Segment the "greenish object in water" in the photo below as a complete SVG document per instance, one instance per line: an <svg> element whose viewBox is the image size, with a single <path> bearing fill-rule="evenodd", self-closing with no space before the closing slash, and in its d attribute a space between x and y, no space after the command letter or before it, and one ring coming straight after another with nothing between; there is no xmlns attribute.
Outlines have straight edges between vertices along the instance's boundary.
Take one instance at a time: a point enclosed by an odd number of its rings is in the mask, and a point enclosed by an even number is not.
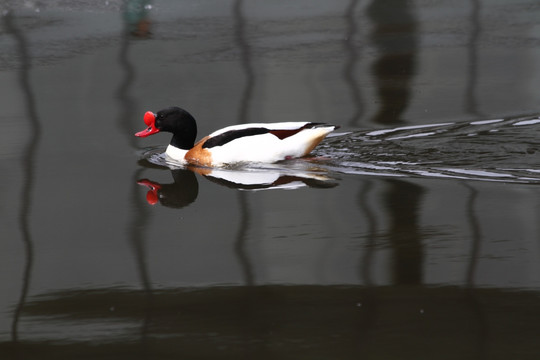
<svg viewBox="0 0 540 360"><path fill-rule="evenodd" d="M139 35L147 35L149 27L148 15L151 8L152 8L151 1L147 0L130 0L125 2L123 14L124 19L128 33Z"/></svg>

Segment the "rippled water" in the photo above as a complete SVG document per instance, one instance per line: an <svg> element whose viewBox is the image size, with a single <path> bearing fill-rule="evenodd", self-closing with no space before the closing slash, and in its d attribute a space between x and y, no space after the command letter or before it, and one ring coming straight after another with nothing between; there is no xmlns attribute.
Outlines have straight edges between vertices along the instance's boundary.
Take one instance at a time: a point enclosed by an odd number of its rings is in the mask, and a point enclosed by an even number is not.
<svg viewBox="0 0 540 360"><path fill-rule="evenodd" d="M340 160L333 169L347 173L368 174L372 173L391 176L412 176L510 182L537 183L539 179L538 158L539 145L538 140L540 120L537 116L505 119L488 120L460 123L449 123L402 127L354 133L327 143L329 157Z"/></svg>

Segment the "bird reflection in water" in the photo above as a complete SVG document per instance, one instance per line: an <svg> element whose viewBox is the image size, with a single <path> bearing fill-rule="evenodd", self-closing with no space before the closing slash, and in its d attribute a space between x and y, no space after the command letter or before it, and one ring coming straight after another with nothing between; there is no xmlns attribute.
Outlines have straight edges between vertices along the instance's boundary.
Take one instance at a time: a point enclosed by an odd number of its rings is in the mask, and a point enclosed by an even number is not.
<svg viewBox="0 0 540 360"><path fill-rule="evenodd" d="M250 168L240 169L222 169L190 166L184 169L174 169L170 171L174 182L165 184L147 179L139 179L137 183L148 188L146 199L150 205L160 204L167 207L180 208L187 206L196 200L199 190L199 186L196 174L200 175L214 183L230 188L247 191L278 189L296 189L304 187L323 188L331 188L337 186L337 182L326 174L319 171L298 171L279 169L254 169ZM144 160L139 163L144 164L148 161Z"/></svg>
<svg viewBox="0 0 540 360"><path fill-rule="evenodd" d="M154 205L159 202L164 206L174 208L182 208L194 202L198 195L198 182L193 171L179 169L177 170L172 170L171 172L174 182L169 184L162 184L146 179L142 179L136 182L140 185L146 186L149 189L146 196L146 200L150 205Z"/></svg>

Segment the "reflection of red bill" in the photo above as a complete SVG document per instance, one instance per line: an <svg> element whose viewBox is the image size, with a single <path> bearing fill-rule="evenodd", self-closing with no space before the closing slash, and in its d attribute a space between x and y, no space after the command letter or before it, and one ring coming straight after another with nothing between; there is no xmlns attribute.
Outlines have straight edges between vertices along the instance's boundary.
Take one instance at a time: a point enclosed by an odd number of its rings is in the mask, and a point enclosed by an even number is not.
<svg viewBox="0 0 540 360"><path fill-rule="evenodd" d="M147 179L143 179L138 181L137 180L137 184L145 186L149 188L150 189L147 193L146 198L147 202L151 205L155 205L159 201L159 197L158 192L161 188L161 186L159 183L153 182Z"/></svg>
<svg viewBox="0 0 540 360"><path fill-rule="evenodd" d="M144 121L148 128L146 129L136 133L135 136L141 137L145 137L159 132L160 131L159 129L155 127L155 114L149 111L145 113L144 117Z"/></svg>

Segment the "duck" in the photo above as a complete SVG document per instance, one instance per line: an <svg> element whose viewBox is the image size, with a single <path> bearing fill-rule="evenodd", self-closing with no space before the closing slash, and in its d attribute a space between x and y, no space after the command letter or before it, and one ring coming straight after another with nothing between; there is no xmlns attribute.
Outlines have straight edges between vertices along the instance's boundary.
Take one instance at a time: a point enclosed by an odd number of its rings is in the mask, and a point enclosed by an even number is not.
<svg viewBox="0 0 540 360"><path fill-rule="evenodd" d="M156 113L149 111L145 113L143 118L147 128L136 133L136 137L146 137L161 132L169 132L173 134L170 143L166 149L165 154L175 161L185 164L208 167L219 167L241 163L273 163L284 160L303 157L307 155L329 134L340 126L324 123L304 122L251 123L228 126L213 132L195 143L197 132L197 127L195 119L189 112L179 107L173 106L161 110Z"/></svg>

